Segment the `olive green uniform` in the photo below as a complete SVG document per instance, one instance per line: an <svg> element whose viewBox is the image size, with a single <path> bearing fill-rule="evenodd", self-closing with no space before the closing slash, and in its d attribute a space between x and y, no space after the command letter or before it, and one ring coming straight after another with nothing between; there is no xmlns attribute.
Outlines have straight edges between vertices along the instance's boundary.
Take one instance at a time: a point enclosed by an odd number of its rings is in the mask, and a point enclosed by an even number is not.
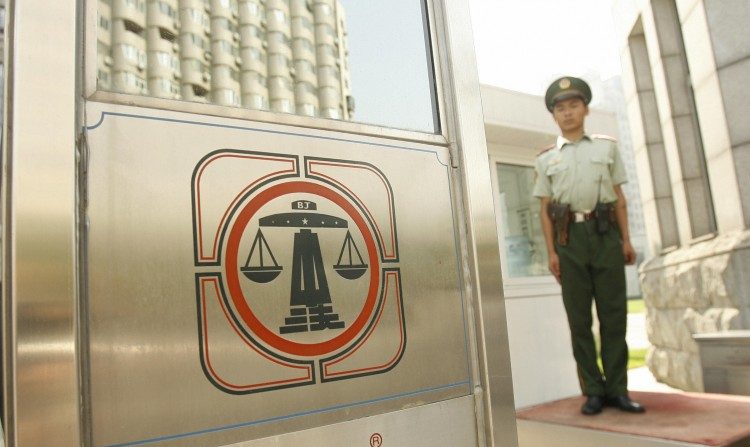
<svg viewBox="0 0 750 447"><path fill-rule="evenodd" d="M590 396L595 395L613 397L627 394L627 368L628 350L625 338L627 317L624 260L619 230L614 222L606 234L597 234L595 219L570 223L568 243L564 247L555 242L555 249L560 261L563 300L571 332L573 351L577 365L583 393ZM579 142L571 142L560 136L556 145L538 156L535 167L537 175L533 193L537 197L549 197L554 202L570 204L572 211L588 213L595 208L597 201L610 204L618 199L613 187L627 181L625 170L615 141L607 136L585 135ZM601 353L604 375L599 369L592 330L592 297L595 301L600 325Z"/></svg>

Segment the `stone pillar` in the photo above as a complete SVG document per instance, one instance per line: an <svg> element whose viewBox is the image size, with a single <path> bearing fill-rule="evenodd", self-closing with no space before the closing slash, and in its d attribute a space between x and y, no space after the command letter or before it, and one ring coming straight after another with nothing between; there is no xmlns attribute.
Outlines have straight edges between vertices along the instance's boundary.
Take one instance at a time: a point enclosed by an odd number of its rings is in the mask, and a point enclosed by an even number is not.
<svg viewBox="0 0 750 447"><path fill-rule="evenodd" d="M698 391L703 389L698 349L692 334L750 328L750 222L750 119L750 97L745 80L750 78L750 10L744 1L729 2L718 0L617 0L614 5L623 44L623 77L639 171L643 171L641 188L649 237L656 256L641 267L642 292L647 308L647 330L652 346L646 362L658 380L682 389ZM712 205L716 228L710 228L710 222L696 210L710 210ZM703 153L692 151L691 144L696 134ZM670 214L669 206L673 206L677 226L664 217ZM710 203L700 194L691 192L702 189L710 193ZM685 100L689 95L694 99L694 112ZM700 163L706 163L702 174ZM671 192L665 183L668 178Z"/></svg>

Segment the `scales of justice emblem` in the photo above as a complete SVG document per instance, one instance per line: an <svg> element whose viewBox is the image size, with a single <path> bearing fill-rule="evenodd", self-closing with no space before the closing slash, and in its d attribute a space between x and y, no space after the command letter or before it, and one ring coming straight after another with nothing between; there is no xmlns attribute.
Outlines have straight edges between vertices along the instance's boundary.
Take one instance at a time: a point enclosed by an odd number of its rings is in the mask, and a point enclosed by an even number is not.
<svg viewBox="0 0 750 447"><path fill-rule="evenodd" d="M282 227L299 229L294 235L292 261L290 315L285 318L285 324L278 329L281 334L344 328L345 324L333 310L332 302L318 235L313 229L347 229L337 262L333 267L335 273L348 280L355 280L364 275L368 268L348 229L348 221L340 217L311 212L317 210L317 203L310 201L301 200L292 202L292 209L305 211L275 214L260 218L258 228L245 264L240 270L250 280L257 283L265 283L275 280L283 269L278 263L262 232L263 227Z"/></svg>
<svg viewBox="0 0 750 447"><path fill-rule="evenodd" d="M224 149L212 152L197 163L192 179L195 279L200 366L209 381L221 391L233 394L248 394L385 373L398 366L407 345L395 213L394 192L385 174L375 166L364 162Z"/></svg>

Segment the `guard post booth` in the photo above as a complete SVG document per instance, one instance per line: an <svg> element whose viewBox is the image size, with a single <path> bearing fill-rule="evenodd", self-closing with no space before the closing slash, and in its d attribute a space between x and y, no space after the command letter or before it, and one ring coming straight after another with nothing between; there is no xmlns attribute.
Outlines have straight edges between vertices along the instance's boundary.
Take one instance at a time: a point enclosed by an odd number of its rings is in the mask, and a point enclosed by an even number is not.
<svg viewBox="0 0 750 447"><path fill-rule="evenodd" d="M2 184L2 416L7 446L160 446L517 446L516 430L497 237L467 0L11 0L7 2L5 107Z"/></svg>

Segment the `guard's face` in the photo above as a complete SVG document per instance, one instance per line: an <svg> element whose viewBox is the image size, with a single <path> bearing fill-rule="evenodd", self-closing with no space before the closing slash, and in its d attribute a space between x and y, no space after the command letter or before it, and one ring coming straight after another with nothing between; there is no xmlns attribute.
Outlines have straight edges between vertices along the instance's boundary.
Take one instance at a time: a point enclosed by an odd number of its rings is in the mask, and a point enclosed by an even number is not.
<svg viewBox="0 0 750 447"><path fill-rule="evenodd" d="M553 106L553 118L563 132L573 132L583 128L585 118L588 114L588 107L580 97L574 97L559 101Z"/></svg>

